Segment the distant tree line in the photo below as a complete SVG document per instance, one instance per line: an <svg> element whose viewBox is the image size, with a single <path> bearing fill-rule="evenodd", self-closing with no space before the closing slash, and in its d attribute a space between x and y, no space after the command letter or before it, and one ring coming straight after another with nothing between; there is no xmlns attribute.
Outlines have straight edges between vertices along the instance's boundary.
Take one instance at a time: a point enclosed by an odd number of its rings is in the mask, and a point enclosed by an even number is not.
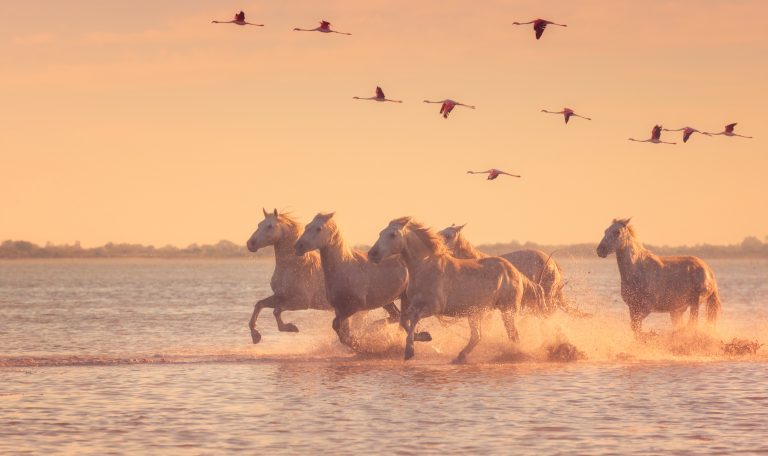
<svg viewBox="0 0 768 456"><path fill-rule="evenodd" d="M256 254L248 252L244 245L225 240L211 245L202 245L194 244L181 248L169 245L159 248L139 244L117 243L108 243L100 247L84 248L77 242L73 244L56 245L49 243L43 246L26 241L7 240L0 244L0 259L45 258L227 258L272 257L272 247L261 249ZM740 243L732 245L717 245L703 244L691 246L645 246L659 255L694 255L706 258L768 258L768 237L763 241L753 236L749 236ZM538 249L547 252L558 251L557 257L595 257L596 244L589 243L560 245L546 245L529 242L521 243L515 241L507 243L488 244L477 246L480 250L491 255L504 253L525 248ZM367 245L358 247L367 250Z"/></svg>

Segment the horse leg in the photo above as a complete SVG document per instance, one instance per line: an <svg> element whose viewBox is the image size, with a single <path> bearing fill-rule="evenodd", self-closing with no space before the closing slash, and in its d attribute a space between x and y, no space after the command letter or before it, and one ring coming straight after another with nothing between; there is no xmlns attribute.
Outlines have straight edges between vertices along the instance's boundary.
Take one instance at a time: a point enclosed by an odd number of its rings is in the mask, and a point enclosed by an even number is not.
<svg viewBox="0 0 768 456"><path fill-rule="evenodd" d="M400 325L407 332L409 328L408 322L405 317L407 309L409 308L409 299L405 293L403 293L400 298L401 302ZM414 340L422 342L428 342L432 340L431 334L426 331L414 333Z"/></svg>
<svg viewBox="0 0 768 456"><path fill-rule="evenodd" d="M466 357L478 344L481 338L481 333L482 311L469 316L468 320L471 332L469 341L467 345L459 354L453 362L455 364L460 364L466 362Z"/></svg>
<svg viewBox="0 0 768 456"><path fill-rule="evenodd" d="M275 307L273 314L275 318L279 331L284 332L299 332L299 329L292 323L286 323L282 321L281 315L284 310L280 307Z"/></svg>
<svg viewBox="0 0 768 456"><path fill-rule="evenodd" d="M519 334L515 324L515 313L513 309L501 310L502 317L508 337L511 341L515 343L519 343Z"/></svg>
<svg viewBox="0 0 768 456"><path fill-rule="evenodd" d="M638 309L630 307L630 320L631 328L636 338L640 339L642 328L642 322L648 313Z"/></svg>
<svg viewBox="0 0 768 456"><path fill-rule="evenodd" d="M700 300L701 302L701 296L696 296L694 300L691 302L689 316L689 320L688 325L689 329L694 330L697 328L698 323Z"/></svg>
<svg viewBox="0 0 768 456"><path fill-rule="evenodd" d="M403 313L405 318L408 322L404 358L406 361L412 358L415 354L414 346L415 334L415 328L420 319L419 313L412 307L408 307Z"/></svg>
<svg viewBox="0 0 768 456"><path fill-rule="evenodd" d="M383 306L383 308L388 314L388 323L398 323L401 319L401 312L394 303L395 302L391 302Z"/></svg>
<svg viewBox="0 0 768 456"><path fill-rule="evenodd" d="M352 339L349 321L349 317L355 313L346 310L342 311L337 310L336 315L332 323L332 326L342 344L346 345L356 351L356 345Z"/></svg>
<svg viewBox="0 0 768 456"><path fill-rule="evenodd" d="M675 331L680 329L681 327L684 310L676 310L671 312L670 313L671 320L672 322L673 330Z"/></svg>
<svg viewBox="0 0 768 456"><path fill-rule="evenodd" d="M253 344L259 343L261 339L261 335L255 327L256 325L256 321L261 310L266 307L269 308L275 308L279 303L276 297L273 295L258 301L255 306L249 323L249 328L252 338Z"/></svg>

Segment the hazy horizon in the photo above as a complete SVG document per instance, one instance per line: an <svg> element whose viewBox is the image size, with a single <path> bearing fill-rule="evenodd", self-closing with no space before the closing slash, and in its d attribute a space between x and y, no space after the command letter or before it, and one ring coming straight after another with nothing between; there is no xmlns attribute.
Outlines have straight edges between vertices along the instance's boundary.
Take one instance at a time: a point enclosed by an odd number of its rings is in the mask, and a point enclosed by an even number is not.
<svg viewBox="0 0 768 456"><path fill-rule="evenodd" d="M602 1L572 3L551 1L427 2L336 0L323 5L306 0L276 3L187 0L116 2L49 0L0 4L0 93L3 99L0 150L6 172L0 183L0 238L97 246L111 241L157 245L246 241L261 219L262 207L293 211L305 223L317 212L335 211L341 230L352 244L370 244L390 219L407 214L438 229L453 223L468 223L467 236L476 244L525 240L546 244L597 242L613 217L631 217L643 243L660 245L733 244L752 234L762 240L768 231L766 163L768 62L768 31L761 22L768 16L768 3L759 0L650 2ZM664 133L676 146L630 143L628 137L645 139L656 122L672 129L687 126L718 133L728 122L738 122L737 131L756 139L695 136L683 145L679 133ZM477 110L457 108L447 121L422 100L444 98L477 105ZM510 25L538 17L568 24L568 28L551 27L538 42L530 28ZM487 181L464 171L493 167L524 175L522 179ZM313 27L321 18L353 36L291 32L292 27ZM209 24L212 19L228 19L241 7L261 28ZM539 113L540 109L561 110L565 105L594 120L573 119L566 127L560 117ZM376 85L403 105L352 100L352 96L371 96Z"/></svg>

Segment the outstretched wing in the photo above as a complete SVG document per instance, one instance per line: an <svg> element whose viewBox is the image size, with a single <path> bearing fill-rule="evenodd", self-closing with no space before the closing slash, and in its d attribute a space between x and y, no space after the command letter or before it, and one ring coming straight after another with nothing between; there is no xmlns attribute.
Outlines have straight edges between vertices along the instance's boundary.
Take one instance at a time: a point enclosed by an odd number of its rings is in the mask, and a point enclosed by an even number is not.
<svg viewBox="0 0 768 456"><path fill-rule="evenodd" d="M652 130L652 139L658 140L659 139L660 139L662 127L660 125L656 125Z"/></svg>
<svg viewBox="0 0 768 456"><path fill-rule="evenodd" d="M684 131L683 140L685 142L687 142L690 137L695 131L696 130L691 129L687 129Z"/></svg>
<svg viewBox="0 0 768 456"><path fill-rule="evenodd" d="M385 95L381 87L377 86L376 89L376 97L381 99L385 98Z"/></svg>
<svg viewBox="0 0 768 456"><path fill-rule="evenodd" d="M329 28L331 24L329 23L331 22L325 21L324 20L320 22L321 28Z"/></svg>
<svg viewBox="0 0 768 456"><path fill-rule="evenodd" d="M245 13L241 10L240 12L235 15L235 20L238 21L245 21Z"/></svg>
<svg viewBox="0 0 768 456"><path fill-rule="evenodd" d="M573 111L569 111L567 109L564 113L564 115L565 123L567 124L570 118L573 114Z"/></svg>
<svg viewBox="0 0 768 456"><path fill-rule="evenodd" d="M732 123L727 125L726 124L725 130L726 132L731 133L733 132L735 127L738 124L736 123Z"/></svg>
<svg viewBox="0 0 768 456"><path fill-rule="evenodd" d="M537 19L534 23L533 27L534 27L535 32L537 41L541 37L545 30L548 23L547 21L539 19Z"/></svg>

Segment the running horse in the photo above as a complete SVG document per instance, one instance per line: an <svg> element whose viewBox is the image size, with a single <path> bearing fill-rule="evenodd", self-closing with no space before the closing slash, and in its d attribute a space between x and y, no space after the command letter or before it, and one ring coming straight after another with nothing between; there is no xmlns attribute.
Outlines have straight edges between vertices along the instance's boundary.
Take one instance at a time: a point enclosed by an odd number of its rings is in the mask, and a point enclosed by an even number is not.
<svg viewBox="0 0 768 456"><path fill-rule="evenodd" d="M323 272L320 263L320 256L316 253L308 253L298 257L294 251L294 244L304 229L303 225L287 214L278 214L276 208L271 214L263 209L264 218L247 242L246 246L250 252L256 252L260 249L270 245L274 247L275 267L270 283L273 292L271 296L260 300L256 303L249 323L249 327L253 343L258 344L262 336L256 328L256 321L262 309L272 308L279 332L299 332L295 324L283 322L281 315L283 311L292 311L309 309L330 310L331 307L325 296Z"/></svg>
<svg viewBox="0 0 768 456"><path fill-rule="evenodd" d="M349 326L349 318L359 311L370 310L383 307L388 313L390 321L403 323L400 312L392 301L400 298L402 311L408 307L408 300L405 292L409 277L405 263L398 258L379 263L370 262L366 253L348 246L333 218L334 213L320 213L307 225L304 232L295 243L295 253L300 256L318 249L324 274L326 296L336 315L333 321L333 328L342 343L355 350L359 350L358 343L352 338ZM428 332L422 332L417 335L417 340L424 341L432 340Z"/></svg>
<svg viewBox="0 0 768 456"><path fill-rule="evenodd" d="M393 257L405 260L410 277L407 292L410 304L403 312L403 319L407 325L406 346L404 356L407 361L414 356L415 327L421 319L433 316L467 317L470 328L470 338L466 346L455 359L455 363L465 362L468 355L481 340L481 324L484 316L494 309L500 309L509 340L516 343L520 340L515 324L515 316L520 308L523 291L522 275L507 260L497 257L478 259L458 259L452 256L437 232L407 217L394 220L381 232L378 239L368 253L371 261L384 263Z"/></svg>

